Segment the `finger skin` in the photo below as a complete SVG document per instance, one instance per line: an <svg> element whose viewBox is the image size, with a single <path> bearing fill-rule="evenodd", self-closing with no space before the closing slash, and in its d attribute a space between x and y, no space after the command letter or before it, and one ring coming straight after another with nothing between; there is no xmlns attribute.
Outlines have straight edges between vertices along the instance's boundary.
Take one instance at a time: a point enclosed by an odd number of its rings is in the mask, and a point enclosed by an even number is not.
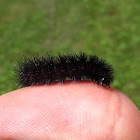
<svg viewBox="0 0 140 140"><path fill-rule="evenodd" d="M13 91L6 94L0 96L0 140L6 139L19 140L83 140L136 140L140 139L140 112L137 107L133 104L129 98L119 91L112 88L105 88L99 85L99 86L88 81L83 82L67 82L64 84L56 83L58 84L45 85L28 87Z"/></svg>

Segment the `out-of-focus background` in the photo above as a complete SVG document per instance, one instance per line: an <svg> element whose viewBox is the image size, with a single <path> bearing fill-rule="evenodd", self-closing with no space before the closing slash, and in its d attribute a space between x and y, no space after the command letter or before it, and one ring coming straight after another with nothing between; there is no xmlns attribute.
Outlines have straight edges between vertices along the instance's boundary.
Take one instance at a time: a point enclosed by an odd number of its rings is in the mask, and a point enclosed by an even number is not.
<svg viewBox="0 0 140 140"><path fill-rule="evenodd" d="M24 56L29 57L36 53L43 54L47 52L52 55L56 55L59 53L65 54L70 53L78 53L82 51L88 54L94 54L105 59L112 64L115 70L115 81L111 86L123 92L140 108L140 56L140 35L140 1L138 0L64 0L0 0L0 95L18 88L14 78L13 67L17 60Z"/></svg>

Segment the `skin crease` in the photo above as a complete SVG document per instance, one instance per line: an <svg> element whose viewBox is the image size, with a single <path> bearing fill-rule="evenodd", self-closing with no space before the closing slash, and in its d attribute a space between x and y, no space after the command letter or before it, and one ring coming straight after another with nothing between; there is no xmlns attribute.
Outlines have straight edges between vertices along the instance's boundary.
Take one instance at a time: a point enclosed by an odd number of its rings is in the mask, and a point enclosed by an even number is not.
<svg viewBox="0 0 140 140"><path fill-rule="evenodd" d="M73 82L68 81L65 83L54 83L50 85L41 85L22 88L5 94L0 96L0 140L66 140L140 140L140 111L128 97L121 92L115 89L111 88L103 87L94 83L89 81Z"/></svg>

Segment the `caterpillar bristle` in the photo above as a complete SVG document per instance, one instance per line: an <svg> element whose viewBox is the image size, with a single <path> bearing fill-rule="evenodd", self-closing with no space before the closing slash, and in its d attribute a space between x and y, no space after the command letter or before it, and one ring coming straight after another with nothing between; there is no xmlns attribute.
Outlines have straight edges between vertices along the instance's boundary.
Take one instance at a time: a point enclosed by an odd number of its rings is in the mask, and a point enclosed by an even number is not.
<svg viewBox="0 0 140 140"><path fill-rule="evenodd" d="M112 66L105 61L106 60L101 59L94 55L87 56L85 53L81 52L80 53L79 55L75 54L69 55L63 55L59 54L56 58L56 56L48 56L50 55L42 56L36 55L31 58L24 58L17 62L15 66L15 71L17 78L18 83L23 87L40 84L48 84L48 85L55 81L58 81L64 84L67 79L70 79L74 81L88 80L95 81L98 85L100 84L105 87L107 86L110 87L110 85L113 81L114 80L113 71L114 73Z"/></svg>

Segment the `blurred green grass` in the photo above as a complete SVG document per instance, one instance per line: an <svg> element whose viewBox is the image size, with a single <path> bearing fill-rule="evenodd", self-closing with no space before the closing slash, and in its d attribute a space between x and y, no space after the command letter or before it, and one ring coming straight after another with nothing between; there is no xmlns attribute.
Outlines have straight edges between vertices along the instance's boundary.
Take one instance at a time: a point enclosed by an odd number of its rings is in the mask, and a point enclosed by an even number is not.
<svg viewBox="0 0 140 140"><path fill-rule="evenodd" d="M62 0L45 0L29 0L1 0L0 3L0 94L2 94L17 89L13 73L13 66L20 57L25 56L30 56L35 53L44 54L48 52L53 55L57 55L58 52L66 54L67 53L77 53L82 50L88 54L94 54L105 59L112 64L115 70L115 81L111 86L123 92L140 108L140 93L139 95L140 87L140 56L139 58L140 48L138 45L140 44L140 31L139 27L140 23L140 19L139 15L140 11L140 0L125 0L121 1L113 0L114 1L106 0L102 1L98 0L90 1L92 0L72 0L68 1Z"/></svg>

